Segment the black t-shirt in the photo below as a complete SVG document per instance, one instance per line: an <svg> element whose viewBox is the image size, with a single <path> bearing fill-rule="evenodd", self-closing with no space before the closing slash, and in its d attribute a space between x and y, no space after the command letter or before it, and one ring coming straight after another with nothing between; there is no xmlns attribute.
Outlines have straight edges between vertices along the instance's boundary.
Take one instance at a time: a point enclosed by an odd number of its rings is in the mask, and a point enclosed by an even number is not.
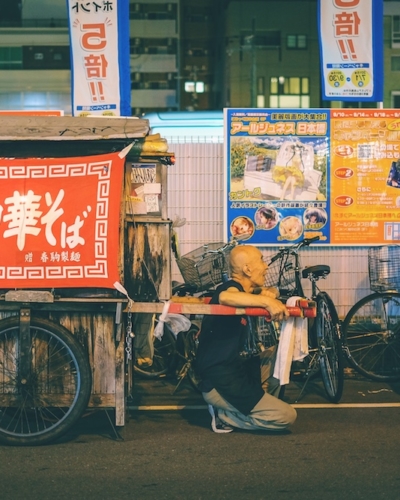
<svg viewBox="0 0 400 500"><path fill-rule="evenodd" d="M202 323L198 349L196 356L196 368L202 380L201 388L202 392L208 392L214 388L232 405L247 416L264 394L261 384L260 366L258 357L246 359L239 355L244 346L247 332L247 317L235 315L228 316L218 315L205 315ZM235 287L240 291L244 291L242 286L234 280L230 280L218 287L211 300L211 304L218 304L220 292Z"/></svg>

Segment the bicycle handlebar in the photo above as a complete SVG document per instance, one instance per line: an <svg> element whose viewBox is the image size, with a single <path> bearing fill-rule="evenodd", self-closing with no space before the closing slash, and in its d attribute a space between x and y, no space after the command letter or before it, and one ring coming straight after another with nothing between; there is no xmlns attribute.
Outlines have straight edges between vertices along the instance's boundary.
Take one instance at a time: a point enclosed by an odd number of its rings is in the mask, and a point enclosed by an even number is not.
<svg viewBox="0 0 400 500"><path fill-rule="evenodd" d="M238 244L238 241L235 239L233 239L231 240L219 248L212 250L207 248L207 245L204 245L204 256L212 254L217 254L222 253L229 248L232 248Z"/></svg>
<svg viewBox="0 0 400 500"><path fill-rule="evenodd" d="M309 246L312 242L317 241L321 238L317 235L315 236L310 238L306 238L295 244L288 247L283 247L278 250L277 254L273 256L270 260L269 264L271 264L280 258L282 254L287 253L297 253L302 247Z"/></svg>

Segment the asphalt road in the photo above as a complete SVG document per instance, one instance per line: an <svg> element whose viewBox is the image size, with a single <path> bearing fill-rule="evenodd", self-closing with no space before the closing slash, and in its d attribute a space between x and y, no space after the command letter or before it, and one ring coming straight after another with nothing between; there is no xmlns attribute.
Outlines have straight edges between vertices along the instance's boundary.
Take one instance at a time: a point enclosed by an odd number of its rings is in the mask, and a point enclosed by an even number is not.
<svg viewBox="0 0 400 500"><path fill-rule="evenodd" d="M89 414L59 442L43 447L0 447L0 500L51 499L129 499L218 499L359 500L400 499L400 400L398 387L352 379L346 381L342 403L333 407L327 405L319 381L312 381L302 399L296 404L298 418L291 431L284 434L237 431L222 436L211 433L209 416L201 399L188 385L181 387L175 395L171 395L172 381L137 382L134 399L130 402L130 420L118 437L104 410ZM290 399L298 395L298 384L290 384L286 397ZM155 411L158 406L187 409Z"/></svg>

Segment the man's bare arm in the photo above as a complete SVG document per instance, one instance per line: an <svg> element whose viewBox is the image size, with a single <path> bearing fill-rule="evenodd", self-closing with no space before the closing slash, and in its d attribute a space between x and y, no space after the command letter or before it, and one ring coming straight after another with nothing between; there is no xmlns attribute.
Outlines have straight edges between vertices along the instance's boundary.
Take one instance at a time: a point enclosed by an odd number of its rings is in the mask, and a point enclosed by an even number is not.
<svg viewBox="0 0 400 500"><path fill-rule="evenodd" d="M260 307L266 309L271 315L272 319L277 320L281 320L289 317L289 313L286 307L283 303L267 294L262 293L258 294L254 294L240 291L233 287L221 292L219 299L220 304L227 305L234 307Z"/></svg>

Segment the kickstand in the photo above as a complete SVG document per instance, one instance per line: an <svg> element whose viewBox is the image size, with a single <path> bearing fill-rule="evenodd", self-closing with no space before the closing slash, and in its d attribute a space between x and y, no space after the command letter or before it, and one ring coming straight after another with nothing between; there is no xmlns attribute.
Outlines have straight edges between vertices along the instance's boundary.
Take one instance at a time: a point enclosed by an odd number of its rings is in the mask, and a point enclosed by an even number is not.
<svg viewBox="0 0 400 500"><path fill-rule="evenodd" d="M191 362L189 361L187 361L181 369L178 375L178 382L174 389L172 393L173 396L187 375L188 371L190 367Z"/></svg>
<svg viewBox="0 0 400 500"><path fill-rule="evenodd" d="M309 381L312 375L317 371L318 367L318 366L315 360L316 356L317 355L314 355L311 360L309 367L307 371L306 379L298 396L295 401L297 404L300 400Z"/></svg>
<svg viewBox="0 0 400 500"><path fill-rule="evenodd" d="M113 422L109 414L109 411L106 409L105 411L106 415L114 433L116 441L124 441L123 437L121 436Z"/></svg>

